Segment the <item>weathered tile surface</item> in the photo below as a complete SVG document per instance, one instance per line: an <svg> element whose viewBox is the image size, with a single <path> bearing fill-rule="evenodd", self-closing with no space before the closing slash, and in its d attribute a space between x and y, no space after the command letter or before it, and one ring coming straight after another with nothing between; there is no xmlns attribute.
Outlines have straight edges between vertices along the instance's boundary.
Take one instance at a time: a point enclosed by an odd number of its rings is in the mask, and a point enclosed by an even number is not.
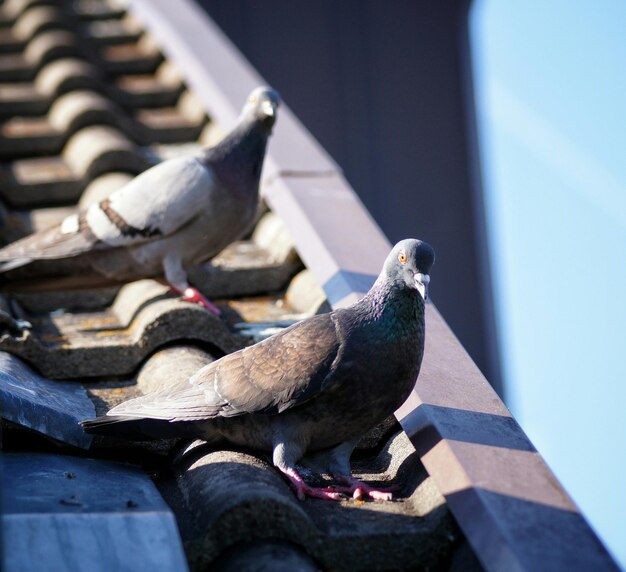
<svg viewBox="0 0 626 572"><path fill-rule="evenodd" d="M183 571L187 568L173 516L148 477L136 468L104 461L64 456L27 453L5 453L1 461L3 481L2 494L2 526L3 536L2 569L12 572L74 570L88 570L96 572L152 570Z"/></svg>
<svg viewBox="0 0 626 572"><path fill-rule="evenodd" d="M61 312L28 317L34 329L25 331L22 337L16 338L7 333L0 337L0 348L14 354L35 365L47 377L58 379L130 375L149 354L158 348L180 339L192 340L214 346L224 354L241 347L241 340L230 333L225 322L199 306L169 295L167 287L152 281L147 280L129 284L122 288L111 306L102 311L77 313Z"/></svg>
<svg viewBox="0 0 626 572"><path fill-rule="evenodd" d="M374 482L387 483L391 480L401 488L396 501L383 503L347 500L337 503L307 499L303 502L297 500L282 477L264 460L244 452L203 450L202 445L190 451L189 460L180 462L173 479L156 480L176 514L191 567L199 570L229 547L249 542L279 539L299 547L327 570L427 570L441 566L458 535L443 498L427 475L407 437L402 433L395 433L376 455L355 462L355 474Z"/></svg>
<svg viewBox="0 0 626 572"><path fill-rule="evenodd" d="M0 350L0 411L3 418L66 443L87 449L94 438L84 433L78 423L94 415L95 409L85 390L80 384L46 379L29 367L19 358Z"/></svg>

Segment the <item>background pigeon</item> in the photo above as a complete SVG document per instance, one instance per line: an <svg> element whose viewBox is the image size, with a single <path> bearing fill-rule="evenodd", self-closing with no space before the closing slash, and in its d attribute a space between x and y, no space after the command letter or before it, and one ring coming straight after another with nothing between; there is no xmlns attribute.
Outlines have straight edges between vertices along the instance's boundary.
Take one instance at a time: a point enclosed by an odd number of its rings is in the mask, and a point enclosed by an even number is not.
<svg viewBox="0 0 626 572"><path fill-rule="evenodd" d="M166 281L187 300L198 302L217 313L217 309L187 282L186 267L209 260L249 229L257 214L259 181L268 138L275 121L280 98L276 92L268 88L257 88L251 94L236 126L217 146L204 150L198 155L167 160L145 171L107 198L79 213L67 217L58 226L31 235L0 249L0 288L4 290L33 291L111 286L140 278L164 276Z"/></svg>
<svg viewBox="0 0 626 572"><path fill-rule="evenodd" d="M272 452L274 465L289 478L300 499L306 495L321 498L338 499L345 493L377 499L390 499L391 493L374 490L352 477L349 458L360 437L391 414L406 400L416 381L424 349L424 309L434 252L428 244L414 239L398 242L387 258L382 271L369 293L353 306L306 319L257 344L226 356L202 368L187 381L118 405L105 416L81 423L87 432L146 438L183 436L197 437L216 442L224 440L237 445ZM314 455L316 464L347 486L320 489L307 485L298 473L296 464L305 454Z"/></svg>

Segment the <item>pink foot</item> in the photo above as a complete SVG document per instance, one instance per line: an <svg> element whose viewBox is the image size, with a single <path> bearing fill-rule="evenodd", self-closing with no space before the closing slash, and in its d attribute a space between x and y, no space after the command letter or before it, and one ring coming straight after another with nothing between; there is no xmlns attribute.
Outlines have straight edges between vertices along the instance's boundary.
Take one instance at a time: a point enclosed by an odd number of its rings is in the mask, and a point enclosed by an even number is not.
<svg viewBox="0 0 626 572"><path fill-rule="evenodd" d="M218 307L209 300L208 300L202 295L198 289L191 286L182 287L176 286L161 278L157 278L157 281L170 287L174 293L180 294L185 302L194 302L207 309L208 311L217 316L221 316L222 313Z"/></svg>
<svg viewBox="0 0 626 572"><path fill-rule="evenodd" d="M338 475L334 475L336 479L344 483L347 486L334 486L328 487L325 490L337 492L351 495L354 500L362 500L365 496L374 500L385 501L391 501L393 498L393 493L398 491L400 487L394 486L383 489L375 489L352 476Z"/></svg>
<svg viewBox="0 0 626 572"><path fill-rule="evenodd" d="M280 469L287 477L299 500L303 500L307 497L329 500L341 500L345 498L340 492L332 491L327 488L312 487L306 484L302 478L295 469L288 469L284 470Z"/></svg>
<svg viewBox="0 0 626 572"><path fill-rule="evenodd" d="M194 302L207 309L208 311L217 316L221 316L223 314L218 307L203 296L198 289L188 285L185 289L176 287L172 284L170 284L165 280L156 280L160 283L170 287L172 291L182 295L182 299L186 302Z"/></svg>
<svg viewBox="0 0 626 572"><path fill-rule="evenodd" d="M163 279L157 279L157 281L170 287L171 291L181 295L182 299L193 303L197 303L205 308L216 316L221 316L221 311L195 288L190 286L180 287L170 283Z"/></svg>
<svg viewBox="0 0 626 572"><path fill-rule="evenodd" d="M217 316L221 316L221 311L195 288L193 287L187 287L182 294L182 299L190 302L197 303L205 308Z"/></svg>

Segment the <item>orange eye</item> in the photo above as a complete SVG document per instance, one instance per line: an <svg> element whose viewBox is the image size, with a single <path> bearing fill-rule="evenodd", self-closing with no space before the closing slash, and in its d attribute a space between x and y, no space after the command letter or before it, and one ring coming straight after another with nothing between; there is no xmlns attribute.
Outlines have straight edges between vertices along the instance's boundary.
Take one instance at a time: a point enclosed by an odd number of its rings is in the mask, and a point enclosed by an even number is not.
<svg viewBox="0 0 626 572"><path fill-rule="evenodd" d="M405 253L403 252L401 252L398 257L399 262L402 264L406 264L407 260L407 257Z"/></svg>

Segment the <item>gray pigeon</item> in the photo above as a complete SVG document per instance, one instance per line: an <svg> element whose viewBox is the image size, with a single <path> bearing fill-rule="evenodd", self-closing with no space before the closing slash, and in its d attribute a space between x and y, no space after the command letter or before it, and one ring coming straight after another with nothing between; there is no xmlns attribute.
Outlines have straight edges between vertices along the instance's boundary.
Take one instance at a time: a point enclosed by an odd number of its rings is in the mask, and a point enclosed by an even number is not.
<svg viewBox="0 0 626 572"><path fill-rule="evenodd" d="M412 238L399 242L391 251L375 284L364 298L350 307L306 319L257 344L226 356L203 367L187 381L118 405L105 416L81 423L87 432L139 438L180 437L199 437L210 442L223 441L272 453L274 465L289 479L298 496L337 499L347 492L358 498L365 495L375 499L391 499L391 492L374 490L351 476L349 458L357 442L368 430L388 417L406 400L417 379L424 348L424 312L431 267L434 261L434 250L426 243ZM306 484L297 471L296 464L305 455L314 456L318 465L346 486L318 489Z"/></svg>
<svg viewBox="0 0 626 572"><path fill-rule="evenodd" d="M7 291L37 291L66 288L93 288L115 285L140 278L164 276L166 282L186 299L197 302L217 313L216 308L188 283L186 268L210 259L249 229L257 213L259 180L268 138L271 133L280 99L276 92L268 88L257 88L251 94L236 126L219 144L196 155L167 160L145 171L107 198L79 213L67 217L57 226L31 235L0 249L0 289Z"/></svg>

